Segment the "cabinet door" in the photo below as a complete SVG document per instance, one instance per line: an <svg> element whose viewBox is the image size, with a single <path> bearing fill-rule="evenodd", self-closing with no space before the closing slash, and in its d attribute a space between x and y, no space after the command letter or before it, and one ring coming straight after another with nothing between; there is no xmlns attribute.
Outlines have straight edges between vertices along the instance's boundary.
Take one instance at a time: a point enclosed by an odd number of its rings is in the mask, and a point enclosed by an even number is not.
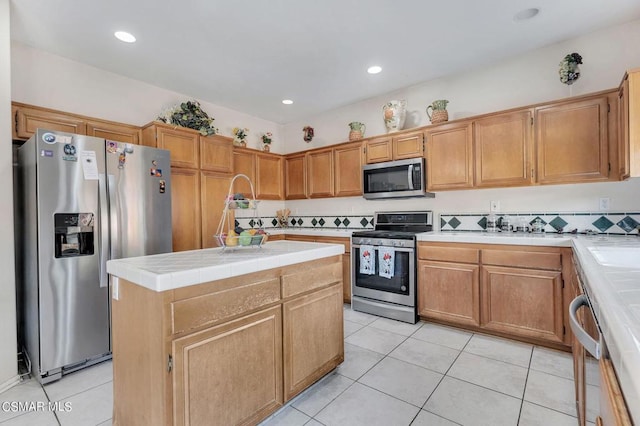
<svg viewBox="0 0 640 426"><path fill-rule="evenodd" d="M177 251L192 250L201 248L200 183L199 171L192 169L184 169L172 167L172 179L171 183L172 189L172 211L173 251Z"/></svg>
<svg viewBox="0 0 640 426"><path fill-rule="evenodd" d="M204 137L200 135L200 168L203 170L225 173L233 173L233 149L232 138L216 135Z"/></svg>
<svg viewBox="0 0 640 426"><path fill-rule="evenodd" d="M254 424L281 406L283 402L282 381L282 320L281 307L277 306L173 341L172 350L174 363L173 376L174 425L221 425Z"/></svg>
<svg viewBox="0 0 640 426"><path fill-rule="evenodd" d="M359 196L363 194L362 181L362 143L358 142L342 145L334 149L335 171L335 196Z"/></svg>
<svg viewBox="0 0 640 426"><path fill-rule="evenodd" d="M531 184L532 130L533 115L531 110L497 115L478 120L473 122L475 147L475 187L496 187L519 186Z"/></svg>
<svg viewBox="0 0 640 426"><path fill-rule="evenodd" d="M473 187L473 175L472 126L470 122L453 124L441 125L426 131L427 190L432 191L469 188Z"/></svg>
<svg viewBox="0 0 640 426"><path fill-rule="evenodd" d="M199 168L199 133L186 130L158 127L156 127L156 144L157 148L169 150L171 154L171 164L176 167L195 168Z"/></svg>
<svg viewBox="0 0 640 426"><path fill-rule="evenodd" d="M140 144L141 140L141 130L137 127L124 124L112 123L97 121L87 121L86 128L87 135L106 139L118 142L133 144Z"/></svg>
<svg viewBox="0 0 640 426"><path fill-rule="evenodd" d="M281 156L273 154L256 153L256 198L263 200L283 200L283 160Z"/></svg>
<svg viewBox="0 0 640 426"><path fill-rule="evenodd" d="M307 198L307 187L306 183L307 169L307 161L306 154L290 156L285 157L285 199L303 199Z"/></svg>
<svg viewBox="0 0 640 426"><path fill-rule="evenodd" d="M418 313L421 317L465 325L480 326L480 300L479 265L426 261L419 261L418 282Z"/></svg>
<svg viewBox="0 0 640 426"><path fill-rule="evenodd" d="M12 140L18 140L17 132L18 114L18 106L12 104L11 111L11 120L12 136Z"/></svg>
<svg viewBox="0 0 640 426"><path fill-rule="evenodd" d="M344 253L343 256L343 303L351 303L351 258L350 253Z"/></svg>
<svg viewBox="0 0 640 426"><path fill-rule="evenodd" d="M207 172L201 172L202 233L202 248L218 247L218 243L214 237L222 217L225 203L225 199L228 194L229 186L232 178L228 175L224 175ZM228 211L228 223L232 225L234 222L233 210ZM228 232L224 228L222 232Z"/></svg>
<svg viewBox="0 0 640 426"><path fill-rule="evenodd" d="M255 169L256 157L255 153L248 150L239 149L234 149L233 156L233 174L245 174L251 181L255 185L256 180L255 175ZM247 198L251 198L251 186L244 178L238 178L234 183L233 193L243 193Z"/></svg>
<svg viewBox="0 0 640 426"><path fill-rule="evenodd" d="M84 135L86 132L86 122L82 119L72 116L41 109L24 107L18 107L17 116L16 135L18 139L28 139L35 133L38 128L55 131L59 131Z"/></svg>
<svg viewBox="0 0 640 426"><path fill-rule="evenodd" d="M336 283L330 287L293 299L283 304L284 389L286 402L334 368L344 360L343 321L343 298L342 283Z"/></svg>
<svg viewBox="0 0 640 426"><path fill-rule="evenodd" d="M326 150L316 151L308 153L308 179L309 197L314 198L333 197L334 193L333 162L333 152L330 148Z"/></svg>
<svg viewBox="0 0 640 426"><path fill-rule="evenodd" d="M536 108L537 179L539 183L555 183L597 181L607 180L609 175L608 134L608 97L604 95L595 98L545 107Z"/></svg>
<svg viewBox="0 0 640 426"><path fill-rule="evenodd" d="M403 134L399 136L395 136L392 138L393 158L394 160L414 158L423 156L424 148L423 141L424 143L424 136L422 131L417 132L412 132Z"/></svg>
<svg viewBox="0 0 640 426"><path fill-rule="evenodd" d="M613 367L611 360L603 357L599 360L600 380L600 415L595 423L605 426L632 426L632 422Z"/></svg>
<svg viewBox="0 0 640 426"><path fill-rule="evenodd" d="M563 332L562 285L561 271L550 271L492 266L482 266L482 327L487 329L519 336L562 343L564 339Z"/></svg>
<svg viewBox="0 0 640 426"><path fill-rule="evenodd" d="M626 179L631 176L630 171L630 159L631 155L630 148L630 137L629 128L630 124L629 107L629 75L626 75L619 89L618 96L618 102L619 120L618 124L619 140L618 154L619 156L619 167L620 179Z"/></svg>
<svg viewBox="0 0 640 426"><path fill-rule="evenodd" d="M367 164L390 161L393 159L393 153L391 137L379 137L377 138L369 139L365 145L365 158Z"/></svg>
<svg viewBox="0 0 640 426"><path fill-rule="evenodd" d="M629 177L636 177L640 176L640 68L627 72L619 90L618 104L619 120L618 126L619 144L618 152L620 165L620 178L625 179Z"/></svg>

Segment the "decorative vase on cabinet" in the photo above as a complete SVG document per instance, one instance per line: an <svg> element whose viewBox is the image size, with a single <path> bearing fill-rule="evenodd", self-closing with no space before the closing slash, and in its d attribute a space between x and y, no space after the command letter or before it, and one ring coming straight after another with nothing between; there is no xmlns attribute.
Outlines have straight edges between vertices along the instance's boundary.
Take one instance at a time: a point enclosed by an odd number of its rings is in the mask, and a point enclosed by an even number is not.
<svg viewBox="0 0 640 426"><path fill-rule="evenodd" d="M383 110L385 125L387 129L387 133L397 132L402 129L405 120L406 114L406 107L407 103L406 100L393 100L383 105Z"/></svg>
<svg viewBox="0 0 640 426"><path fill-rule="evenodd" d="M358 122L352 122L348 124L350 128L349 137L349 141L353 141L361 139L364 135L366 127L364 123Z"/></svg>

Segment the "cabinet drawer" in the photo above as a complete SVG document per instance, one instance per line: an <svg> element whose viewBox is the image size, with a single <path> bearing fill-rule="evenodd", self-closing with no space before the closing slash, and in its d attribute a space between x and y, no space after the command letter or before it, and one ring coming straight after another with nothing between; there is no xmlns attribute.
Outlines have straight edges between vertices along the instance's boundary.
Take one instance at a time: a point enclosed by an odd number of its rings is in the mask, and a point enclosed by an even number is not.
<svg viewBox="0 0 640 426"><path fill-rule="evenodd" d="M498 250L484 249L482 252L482 263L486 265L493 265L513 267L518 267L549 270L562 270L562 259L560 253L544 252L513 251L511 250Z"/></svg>
<svg viewBox="0 0 640 426"><path fill-rule="evenodd" d="M282 297L286 298L294 295L303 293L314 289L323 287L333 283L342 282L342 260L339 256L339 261L334 263L311 269L304 270L295 273L282 276Z"/></svg>
<svg viewBox="0 0 640 426"><path fill-rule="evenodd" d="M439 261L463 263L479 263L479 249L463 247L440 246L420 244L418 248L418 255L419 259L434 260Z"/></svg>
<svg viewBox="0 0 640 426"><path fill-rule="evenodd" d="M225 289L204 295L177 301L171 303L171 313L172 333L175 334L226 319L278 301L280 297L280 281L277 277L266 281L254 282L229 289Z"/></svg>

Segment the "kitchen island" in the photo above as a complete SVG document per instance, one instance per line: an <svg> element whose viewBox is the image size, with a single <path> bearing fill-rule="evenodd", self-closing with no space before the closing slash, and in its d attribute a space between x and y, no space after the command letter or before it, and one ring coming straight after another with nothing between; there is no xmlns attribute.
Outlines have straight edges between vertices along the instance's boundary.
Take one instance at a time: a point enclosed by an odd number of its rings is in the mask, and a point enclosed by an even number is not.
<svg viewBox="0 0 640 426"><path fill-rule="evenodd" d="M256 424L336 367L344 360L342 298L342 245L287 241L273 241L254 249L207 249L109 261L106 267L112 278L112 325L114 388L113 424L194 425Z"/></svg>

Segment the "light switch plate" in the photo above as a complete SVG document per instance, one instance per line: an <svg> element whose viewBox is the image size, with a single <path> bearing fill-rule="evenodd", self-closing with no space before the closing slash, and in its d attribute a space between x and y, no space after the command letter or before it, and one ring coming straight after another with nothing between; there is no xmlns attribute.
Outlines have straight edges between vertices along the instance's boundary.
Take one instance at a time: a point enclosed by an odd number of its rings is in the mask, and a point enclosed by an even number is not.
<svg viewBox="0 0 640 426"><path fill-rule="evenodd" d="M606 211L610 210L610 198L600 198L599 201L599 209L602 211Z"/></svg>
<svg viewBox="0 0 640 426"><path fill-rule="evenodd" d="M490 212L499 212L500 210L500 201L490 201Z"/></svg>

